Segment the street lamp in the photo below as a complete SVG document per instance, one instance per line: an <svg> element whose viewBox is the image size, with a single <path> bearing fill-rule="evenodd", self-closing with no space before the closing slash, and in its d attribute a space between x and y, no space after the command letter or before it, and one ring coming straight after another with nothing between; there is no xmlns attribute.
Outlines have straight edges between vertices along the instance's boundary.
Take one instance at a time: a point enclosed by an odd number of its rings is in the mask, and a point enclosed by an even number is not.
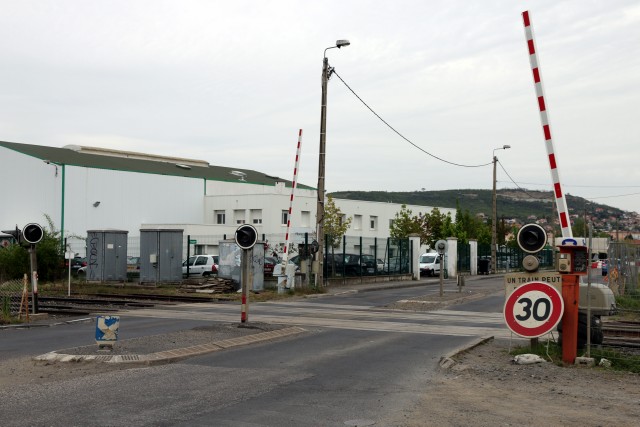
<svg viewBox="0 0 640 427"><path fill-rule="evenodd" d="M318 271L316 275L316 286L323 286L323 267L324 229L323 225L324 217L325 168L326 140L326 121L327 91L328 81L333 70L329 65L326 55L327 50L334 48L339 48L350 45L349 40L337 40L335 46L328 47L324 51L322 75L321 117L320 128L319 162L318 175L317 196L316 229L318 245L317 257L318 263Z"/></svg>
<svg viewBox="0 0 640 427"><path fill-rule="evenodd" d="M496 175L496 170L497 158L495 155L495 151L503 149L508 149L512 147L509 145L504 145L501 147L493 149L493 181L492 204L492 228L491 257L491 268L494 275L497 271L497 231L496 227L497 221L497 203L496 184L497 180Z"/></svg>

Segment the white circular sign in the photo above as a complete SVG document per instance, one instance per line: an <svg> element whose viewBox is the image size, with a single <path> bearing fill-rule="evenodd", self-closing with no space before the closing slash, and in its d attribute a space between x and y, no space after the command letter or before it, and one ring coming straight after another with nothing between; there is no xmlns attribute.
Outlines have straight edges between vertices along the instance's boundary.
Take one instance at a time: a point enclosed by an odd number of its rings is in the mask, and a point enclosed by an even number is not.
<svg viewBox="0 0 640 427"><path fill-rule="evenodd" d="M564 303L561 294L551 285L545 282L530 282L518 287L507 298L503 312L505 322L511 331L524 338L535 338L546 334L555 328L562 317L564 309Z"/></svg>

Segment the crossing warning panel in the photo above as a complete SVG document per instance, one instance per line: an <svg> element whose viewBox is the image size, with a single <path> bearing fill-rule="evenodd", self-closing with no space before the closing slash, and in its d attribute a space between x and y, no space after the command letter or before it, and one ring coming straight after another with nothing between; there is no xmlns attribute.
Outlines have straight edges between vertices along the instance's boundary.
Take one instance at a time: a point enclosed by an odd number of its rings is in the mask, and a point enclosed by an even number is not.
<svg viewBox="0 0 640 427"><path fill-rule="evenodd" d="M562 317L564 310L564 303L560 292L547 282L533 281L522 285L515 289L507 298L504 307L503 314L506 324L512 332L524 338L535 338L546 334L555 328Z"/></svg>

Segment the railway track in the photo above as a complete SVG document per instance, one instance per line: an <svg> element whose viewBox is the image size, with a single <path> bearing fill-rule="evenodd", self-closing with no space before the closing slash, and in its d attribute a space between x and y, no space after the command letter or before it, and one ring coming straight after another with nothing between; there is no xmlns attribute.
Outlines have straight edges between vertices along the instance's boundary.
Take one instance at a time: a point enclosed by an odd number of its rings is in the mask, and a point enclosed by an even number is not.
<svg viewBox="0 0 640 427"><path fill-rule="evenodd" d="M150 294L123 294L116 296L108 294L91 294L84 296L74 296L70 297L62 296L53 296L39 297L38 302L38 308L39 312L63 315L86 315L98 312L110 312L125 309L145 308L163 305L182 303L208 303L224 301L224 298L207 298L188 296L162 295Z"/></svg>
<svg viewBox="0 0 640 427"><path fill-rule="evenodd" d="M604 335L604 345L640 349L640 322L636 321L612 321L608 322L603 322L602 327Z"/></svg>
<svg viewBox="0 0 640 427"><path fill-rule="evenodd" d="M186 295L133 294L123 294L116 296L109 294L98 293L81 296L39 297L39 311L53 314L66 315L88 315L92 313L112 312L124 309L149 308L159 305L169 305L181 303L217 303L229 301L224 297L198 297ZM640 351L640 321L603 321L602 328L604 336L603 346L626 348Z"/></svg>

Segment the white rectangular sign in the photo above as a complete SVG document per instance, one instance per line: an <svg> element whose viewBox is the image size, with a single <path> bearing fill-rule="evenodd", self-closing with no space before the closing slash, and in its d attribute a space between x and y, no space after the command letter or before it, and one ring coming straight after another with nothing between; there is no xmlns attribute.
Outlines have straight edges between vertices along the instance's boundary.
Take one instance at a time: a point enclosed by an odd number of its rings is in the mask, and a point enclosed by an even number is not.
<svg viewBox="0 0 640 427"><path fill-rule="evenodd" d="M519 286L534 281L549 283L561 292L562 284L562 276L560 273L553 271L546 271L548 272L520 273L509 273L504 276L505 290L505 294L507 297Z"/></svg>

